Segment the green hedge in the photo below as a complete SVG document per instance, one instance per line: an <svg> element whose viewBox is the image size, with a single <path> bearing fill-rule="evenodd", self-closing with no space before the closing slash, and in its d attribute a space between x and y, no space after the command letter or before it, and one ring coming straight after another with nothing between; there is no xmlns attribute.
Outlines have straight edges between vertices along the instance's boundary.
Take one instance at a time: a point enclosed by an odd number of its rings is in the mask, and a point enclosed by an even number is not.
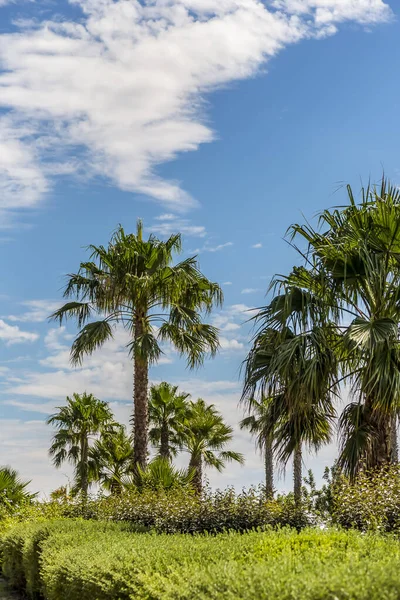
<svg viewBox="0 0 400 600"><path fill-rule="evenodd" d="M120 496L94 497L84 505L78 500L67 502L38 503L34 506L26 507L7 520L0 523L0 533L16 520L25 521L61 518L82 518L101 521L128 522L137 528L149 529L162 533L200 533L207 532L214 533L232 530L241 532L268 526L288 526L300 528L314 524L314 519L307 503L300 509L295 507L293 497L289 495L267 503L262 488L251 488L238 494L234 489L206 493L200 498L193 493L180 488L169 491L150 491L124 493Z"/></svg>
<svg viewBox="0 0 400 600"><path fill-rule="evenodd" d="M26 589L31 598L43 597L47 600L81 600L85 598L96 600L204 600L209 599L242 600L398 600L400 593L400 544L396 538L377 534L361 534L355 531L326 531L306 529L299 533L288 529L273 531L203 535L131 533L122 525L97 522L62 520L14 527L4 534L1 542L4 557L3 572L16 585Z"/></svg>

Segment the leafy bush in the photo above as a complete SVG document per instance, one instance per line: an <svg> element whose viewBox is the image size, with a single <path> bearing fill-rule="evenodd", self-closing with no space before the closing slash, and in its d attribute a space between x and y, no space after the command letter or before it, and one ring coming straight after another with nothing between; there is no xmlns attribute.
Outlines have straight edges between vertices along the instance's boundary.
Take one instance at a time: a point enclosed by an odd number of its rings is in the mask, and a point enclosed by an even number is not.
<svg viewBox="0 0 400 600"><path fill-rule="evenodd" d="M372 530L379 530L389 532L400 532L400 466L391 466L386 468L372 472L361 472L353 483L343 476L337 478L332 487L332 514L334 522L346 528L354 527L363 531Z"/></svg>
<svg viewBox="0 0 400 600"><path fill-rule="evenodd" d="M261 488L251 488L238 494L233 489L228 489L221 491L205 493L202 497L181 489L162 491L145 490L141 493L133 491L120 496L109 497L87 506L87 511L93 517L106 520L125 521L166 533L197 533L208 532L215 533L230 530L243 532L256 528L268 526L288 525L300 528L311 524L312 520L304 510L296 508L292 497L283 497L277 500L267 502Z"/></svg>
<svg viewBox="0 0 400 600"><path fill-rule="evenodd" d="M12 520L0 521L0 534L16 521L27 521L49 519L56 519L62 517L121 522L128 522L137 527L168 533L199 533L206 532L215 533L228 530L243 531L270 526L290 526L300 528L313 524L314 519L309 510L309 503L297 509L291 495L280 497L276 500L267 502L262 488L251 488L238 494L232 489L214 492L206 492L201 498L190 490L177 487L170 490L144 488L142 492L133 489L120 495L90 498L84 504L78 498L41 503L22 509L15 513Z"/></svg>
<svg viewBox="0 0 400 600"><path fill-rule="evenodd" d="M363 535L355 531L325 531L306 529L299 533L288 529L241 534L195 535L138 534L127 531L125 527L117 524L66 520L37 524L27 529L18 525L3 538L6 572L11 564L14 574L23 572L30 598L41 592L46 600L80 600L85 597L100 600L123 600L134 599L170 600L243 599L270 598L276 600L394 600L399 598L400 576L398 568L400 544L396 538L372 533Z"/></svg>

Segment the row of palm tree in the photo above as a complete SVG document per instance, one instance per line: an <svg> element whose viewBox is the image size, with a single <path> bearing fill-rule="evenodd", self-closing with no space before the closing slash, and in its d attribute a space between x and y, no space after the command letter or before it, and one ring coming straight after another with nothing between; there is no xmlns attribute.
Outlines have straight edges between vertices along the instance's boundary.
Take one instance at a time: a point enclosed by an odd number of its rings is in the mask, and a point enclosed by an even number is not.
<svg viewBox="0 0 400 600"><path fill-rule="evenodd" d="M148 402L148 410L150 426L149 436L153 446L155 458L147 467L134 466L134 447L125 427L116 422L109 405L90 394L76 394L66 399L66 405L57 408L57 412L48 419L48 423L57 428L49 451L55 466L60 467L66 460L74 465L74 492L81 492L86 499L90 484L97 482L108 492L119 494L124 487L141 487L144 482L157 479L157 472L161 470L160 482L167 477L191 484L198 494L202 491L205 467L212 467L221 472L228 461L243 462L243 455L226 448L233 436L233 429L224 422L223 418L214 405L208 405L201 399L190 401L188 393L180 393L177 387L162 381L159 385L151 386ZM171 459L184 450L190 456L187 472L174 470Z"/></svg>
<svg viewBox="0 0 400 600"><path fill-rule="evenodd" d="M257 329L245 365L243 399L249 416L241 423L257 436L258 442L265 452L267 475L267 492L272 493L271 449L284 466L293 455L296 499L301 495L301 451L304 445L317 450L331 439L337 415L335 403L345 384L350 391L351 399L337 420L340 442L339 467L352 478L362 469L378 468L391 462L397 462L397 423L400 407L400 191L383 179L380 188L370 187L362 191L362 201L357 205L351 188L347 187L349 204L321 213L318 230L309 225L294 225L289 229L290 241L302 262L287 275L274 276L271 286L274 296L270 303L258 311L254 318Z"/></svg>

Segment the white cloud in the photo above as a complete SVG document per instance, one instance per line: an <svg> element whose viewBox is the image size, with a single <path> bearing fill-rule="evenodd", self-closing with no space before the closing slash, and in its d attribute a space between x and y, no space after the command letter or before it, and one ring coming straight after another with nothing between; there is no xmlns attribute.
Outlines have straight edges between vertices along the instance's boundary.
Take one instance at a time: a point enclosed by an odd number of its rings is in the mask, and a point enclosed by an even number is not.
<svg viewBox="0 0 400 600"><path fill-rule="evenodd" d="M224 281L222 285L227 286L233 285L232 284L232 282L228 281L225 282Z"/></svg>
<svg viewBox="0 0 400 600"><path fill-rule="evenodd" d="M195 249L191 251L189 251L189 253L198 254L205 252L212 252L210 253L218 252L228 247L229 247L233 246L233 242L228 242L214 246L212 246L208 243L206 243L203 247Z"/></svg>
<svg viewBox="0 0 400 600"><path fill-rule="evenodd" d="M257 288L244 288L243 290L242 288L241 294L252 294L257 292L260 290Z"/></svg>
<svg viewBox="0 0 400 600"><path fill-rule="evenodd" d="M172 234L181 233L188 236L201 238L206 236L206 231L204 226L193 225L190 220L181 218L172 214L166 214L156 217L157 223L153 223L148 229L152 232L163 237L167 237Z"/></svg>
<svg viewBox="0 0 400 600"><path fill-rule="evenodd" d="M230 339L221 336L220 338L221 350L224 351L239 350L243 350L244 346L245 345L241 342L235 339Z"/></svg>
<svg viewBox="0 0 400 600"><path fill-rule="evenodd" d="M370 24L382 22L382 20L389 20L392 16L389 6L381 0L355 0L351 1L345 0L275 0L273 4L279 9L292 14L300 15L313 14L316 26L329 25L333 26L344 21L355 21L362 24Z"/></svg>
<svg viewBox="0 0 400 600"><path fill-rule="evenodd" d="M60 307L60 301L40 300L31 300L20 303L21 305L28 308L27 311L19 315L11 315L7 316L8 320L16 322L41 322L46 321L51 314L58 308Z"/></svg>
<svg viewBox="0 0 400 600"><path fill-rule="evenodd" d="M260 0L154 0L145 3L134 0L69 0L83 10L85 17L74 22L47 20L37 25L25 22L20 32L0 34L0 107L10 111L0 121L0 209L14 209L35 206L51 188L51 173L67 173L79 171L87 176L105 177L123 190L145 194L174 210L184 210L196 205L196 201L176 181L167 181L156 176L155 165L174 159L179 153L196 150L200 144L212 141L215 134L205 122L203 96L222 85L252 76L272 57L286 46L302 39L333 34L337 24L347 20L365 24L387 21L391 15L390 8L380 0L277 0L271 10Z"/></svg>
<svg viewBox="0 0 400 600"><path fill-rule="evenodd" d="M257 249L262 248L262 243L257 243L253 245L252 244L252 248L253 248Z"/></svg>
<svg viewBox="0 0 400 600"><path fill-rule="evenodd" d="M10 345L18 343L32 342L38 339L39 335L35 333L28 332L20 330L19 326L12 326L6 323L4 320L0 319L0 339L5 341L6 345Z"/></svg>

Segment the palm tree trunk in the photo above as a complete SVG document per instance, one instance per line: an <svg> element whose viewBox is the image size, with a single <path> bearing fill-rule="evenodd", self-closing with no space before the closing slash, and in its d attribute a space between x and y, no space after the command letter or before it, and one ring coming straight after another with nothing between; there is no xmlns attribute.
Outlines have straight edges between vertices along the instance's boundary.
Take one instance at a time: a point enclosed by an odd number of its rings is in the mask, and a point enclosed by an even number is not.
<svg viewBox="0 0 400 600"><path fill-rule="evenodd" d="M265 469L265 488L266 496L269 500L273 498L274 491L273 474L273 457L272 440L269 436L265 441L264 453Z"/></svg>
<svg viewBox="0 0 400 600"><path fill-rule="evenodd" d="M203 485L202 462L202 457L194 457L192 454L189 464L189 469L194 469L194 476L192 484L197 494L201 496Z"/></svg>
<svg viewBox="0 0 400 600"><path fill-rule="evenodd" d="M296 448L294 452L293 461L293 467L294 489L294 495L295 503L298 507L301 501L302 481L302 454L301 443Z"/></svg>
<svg viewBox="0 0 400 600"><path fill-rule="evenodd" d="M81 487L82 497L83 501L86 501L88 493L89 482L88 481L88 460L89 448L87 436L84 433L81 438Z"/></svg>
<svg viewBox="0 0 400 600"><path fill-rule="evenodd" d="M169 448L169 436L168 425L169 424L163 423L160 434L160 451L159 453L161 458L168 460L171 458Z"/></svg>
<svg viewBox="0 0 400 600"><path fill-rule="evenodd" d="M146 467L147 460L148 440L148 360L136 354L134 358L134 415L133 419L134 423L134 438L133 459L134 469L137 464L143 469ZM142 324L143 315L137 315L135 321L135 341L143 335L143 322Z"/></svg>
<svg viewBox="0 0 400 600"><path fill-rule="evenodd" d="M391 463L393 464L397 464L399 460L398 447L398 440L397 421L397 417L393 416L391 420L390 434L391 436Z"/></svg>

